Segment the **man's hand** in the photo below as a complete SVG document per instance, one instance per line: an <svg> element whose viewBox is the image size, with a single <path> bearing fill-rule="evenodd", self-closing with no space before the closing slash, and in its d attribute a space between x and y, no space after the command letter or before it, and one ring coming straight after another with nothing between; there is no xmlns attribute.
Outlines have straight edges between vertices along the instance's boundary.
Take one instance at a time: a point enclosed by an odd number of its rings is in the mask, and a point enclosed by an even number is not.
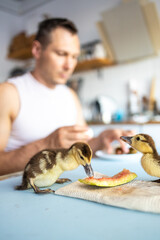
<svg viewBox="0 0 160 240"><path fill-rule="evenodd" d="M45 139L48 143L47 144L49 148L68 148L74 143L79 141L86 142L90 139L90 136L87 134L88 128L87 126L74 125L76 126L68 126L59 128L56 130Z"/></svg>
<svg viewBox="0 0 160 240"><path fill-rule="evenodd" d="M116 129L109 129L104 131L98 136L89 140L88 142L90 145L93 151L93 155L95 155L95 152L98 150L106 150L109 154L113 153L113 147L111 143L116 140L120 143L121 147L123 150L123 152L127 153L128 151L127 145L119 138L122 136L131 136L135 134L134 131L130 130Z"/></svg>
<svg viewBox="0 0 160 240"><path fill-rule="evenodd" d="M131 136L135 134L134 131L130 130L116 129L109 129L111 130L106 130L101 133L98 138L101 143L102 148L100 149L106 149L109 154L113 152L113 148L111 144L114 140L117 140L120 144L121 147L124 152L124 153L128 153L128 149L126 143L121 140L120 139L121 136Z"/></svg>

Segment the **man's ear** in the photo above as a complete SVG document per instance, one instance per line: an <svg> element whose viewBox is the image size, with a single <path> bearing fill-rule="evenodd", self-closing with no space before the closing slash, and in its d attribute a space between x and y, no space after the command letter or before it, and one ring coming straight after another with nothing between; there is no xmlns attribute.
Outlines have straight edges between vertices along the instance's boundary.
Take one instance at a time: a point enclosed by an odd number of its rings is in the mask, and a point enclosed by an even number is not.
<svg viewBox="0 0 160 240"><path fill-rule="evenodd" d="M40 56L42 51L42 47L40 42L36 40L35 40L32 45L32 55L33 55L35 59L39 59Z"/></svg>

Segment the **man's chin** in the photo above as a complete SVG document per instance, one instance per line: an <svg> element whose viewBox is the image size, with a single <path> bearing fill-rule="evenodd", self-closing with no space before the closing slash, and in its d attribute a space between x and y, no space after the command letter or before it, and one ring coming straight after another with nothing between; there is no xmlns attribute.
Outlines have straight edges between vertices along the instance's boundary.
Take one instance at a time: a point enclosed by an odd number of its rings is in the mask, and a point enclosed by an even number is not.
<svg viewBox="0 0 160 240"><path fill-rule="evenodd" d="M67 81L70 77L72 75L63 75L61 76L62 75L58 76L56 80L58 81L56 82L62 83L62 84L67 82Z"/></svg>
<svg viewBox="0 0 160 240"><path fill-rule="evenodd" d="M55 80L56 84L66 84L68 79L64 79L60 78L61 79L57 79L56 82Z"/></svg>

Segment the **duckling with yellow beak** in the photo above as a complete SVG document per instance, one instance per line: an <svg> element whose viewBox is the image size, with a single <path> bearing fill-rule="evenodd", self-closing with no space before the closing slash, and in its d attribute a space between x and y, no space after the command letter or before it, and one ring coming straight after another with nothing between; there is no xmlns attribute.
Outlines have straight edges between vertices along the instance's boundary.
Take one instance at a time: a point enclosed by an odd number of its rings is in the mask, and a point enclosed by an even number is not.
<svg viewBox="0 0 160 240"><path fill-rule="evenodd" d="M17 190L24 190L32 187L36 193L44 193L55 192L51 189L40 190L39 187L45 187L50 186L55 183L63 183L71 180L70 179L64 178L58 178L64 171L69 171L75 169L80 165L84 167L86 174L90 177L94 175L90 162L92 157L92 151L89 145L82 142L78 142L74 144L68 149L46 149L41 151L32 157L26 166L24 170L22 184L16 187Z"/></svg>
<svg viewBox="0 0 160 240"><path fill-rule="evenodd" d="M148 174L152 176L158 177L160 178L160 161L160 157L157 152L154 141L153 141L152 137L146 134L138 134L136 135L131 137L121 136L120 138L127 143L132 147L143 154L142 158L141 159L141 163L143 168ZM160 183L160 179L155 181Z"/></svg>

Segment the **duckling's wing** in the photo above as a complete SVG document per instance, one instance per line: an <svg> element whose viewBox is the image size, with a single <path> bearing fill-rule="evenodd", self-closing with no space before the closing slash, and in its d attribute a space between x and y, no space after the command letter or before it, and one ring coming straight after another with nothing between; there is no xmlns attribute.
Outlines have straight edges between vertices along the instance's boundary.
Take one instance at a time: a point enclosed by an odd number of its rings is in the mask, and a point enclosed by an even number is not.
<svg viewBox="0 0 160 240"><path fill-rule="evenodd" d="M56 151L48 149L46 149L42 151L37 153L38 154L34 155L26 166L25 169L26 174L27 172L27 177L29 178L33 178L38 174L40 174L52 168L56 163Z"/></svg>

